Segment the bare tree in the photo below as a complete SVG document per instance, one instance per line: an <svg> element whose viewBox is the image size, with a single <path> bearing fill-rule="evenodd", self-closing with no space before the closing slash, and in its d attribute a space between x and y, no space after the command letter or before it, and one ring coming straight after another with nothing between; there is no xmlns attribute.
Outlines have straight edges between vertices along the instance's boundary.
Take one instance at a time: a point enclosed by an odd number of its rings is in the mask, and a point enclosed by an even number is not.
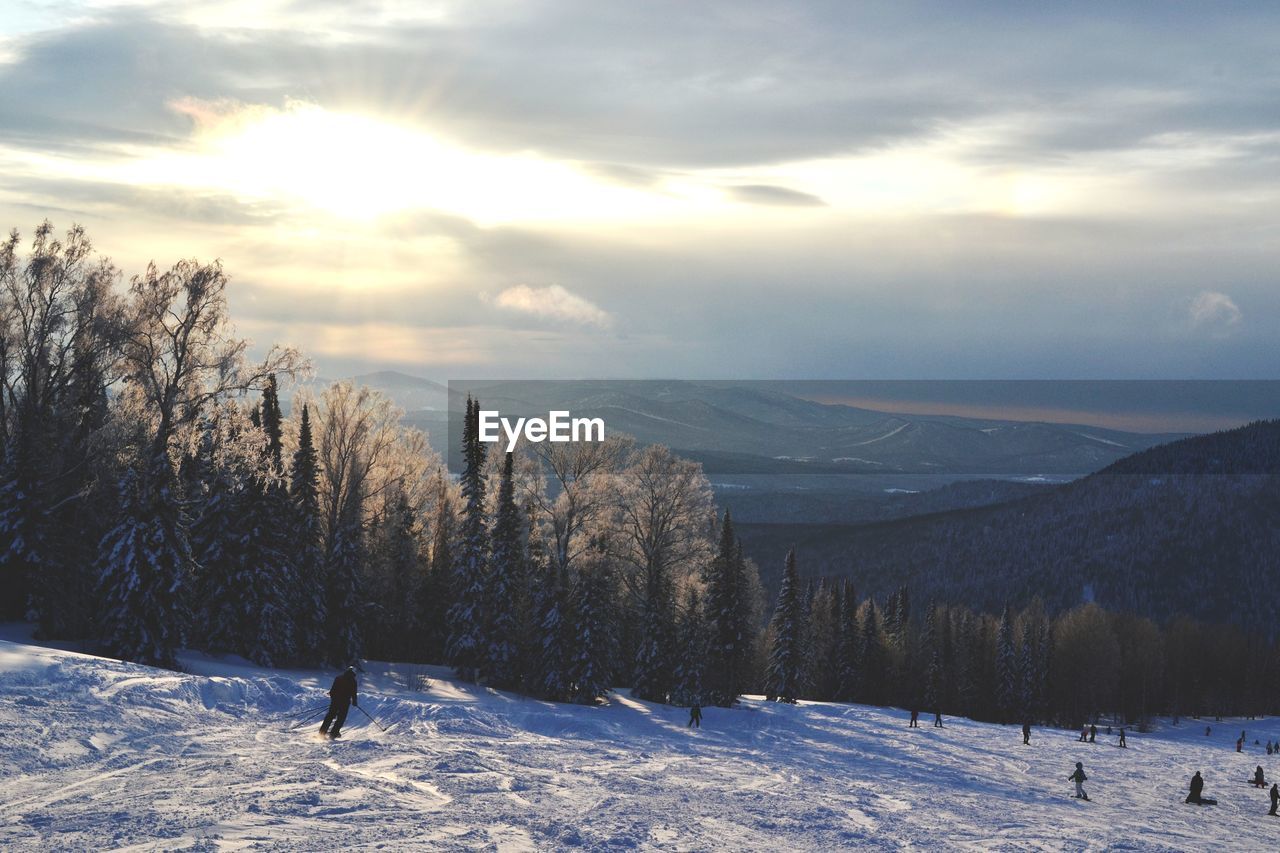
<svg viewBox="0 0 1280 853"><path fill-rule="evenodd" d="M144 274L131 279L130 321L124 346L125 380L139 389L151 407L152 422L151 455L153 459L169 456L177 438L186 438L188 429L197 421L210 403L227 396L263 389L270 375L294 376L306 367L298 351L290 347L273 346L259 362L247 358L250 342L235 335L228 318L225 293L227 279L220 262L203 265L194 260L182 260L162 274L153 262Z"/></svg>
<svg viewBox="0 0 1280 853"><path fill-rule="evenodd" d="M618 554L623 564L631 569L626 579L633 592L638 592L660 575L677 580L691 576L713 557L710 535L715 523L715 507L711 491L700 464L679 458L666 447L654 445L633 452L616 480L615 520Z"/></svg>
<svg viewBox="0 0 1280 853"><path fill-rule="evenodd" d="M631 451L633 441L624 437L611 437L602 442L544 443L536 445L534 453L550 481L545 488L540 477L526 476L521 484L526 505L530 507L548 542L550 560L559 571L566 571L591 546L591 531L597 523L607 518L615 504L613 475L618 472Z"/></svg>

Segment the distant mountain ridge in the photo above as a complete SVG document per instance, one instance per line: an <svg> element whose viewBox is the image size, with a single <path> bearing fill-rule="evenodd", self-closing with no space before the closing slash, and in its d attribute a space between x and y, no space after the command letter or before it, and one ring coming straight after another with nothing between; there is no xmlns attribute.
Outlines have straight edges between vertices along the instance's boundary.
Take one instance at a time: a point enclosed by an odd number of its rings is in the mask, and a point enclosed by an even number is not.
<svg viewBox="0 0 1280 853"><path fill-rule="evenodd" d="M1273 635L1280 615L1280 421L1260 421L1234 430L1181 440L1135 454L1087 477L1030 496L993 505L869 524L827 525L738 524L746 551L758 561L771 583L787 549L794 546L807 574L849 577L863 591L882 593L907 582L916 601L934 598L990 610L1040 597L1051 610L1070 607L1090 596L1102 604L1163 619L1179 614L1237 624Z"/></svg>
<svg viewBox="0 0 1280 853"><path fill-rule="evenodd" d="M473 391L485 406L512 416L543 415L551 409L567 409L577 416L604 418L608 432L627 434L646 444L662 444L704 462L709 472L941 473L970 475L1023 476L1035 474L1079 475L1099 469L1129 454L1181 436L1151 435L1077 425L968 418L945 415L902 415L815 401L746 383L673 380L493 381L446 385L388 371L356 377L356 381L385 392L407 411L406 421L436 433L448 428L444 418L452 397L455 416L465 389ZM447 440L437 435L432 443L440 450L447 450Z"/></svg>

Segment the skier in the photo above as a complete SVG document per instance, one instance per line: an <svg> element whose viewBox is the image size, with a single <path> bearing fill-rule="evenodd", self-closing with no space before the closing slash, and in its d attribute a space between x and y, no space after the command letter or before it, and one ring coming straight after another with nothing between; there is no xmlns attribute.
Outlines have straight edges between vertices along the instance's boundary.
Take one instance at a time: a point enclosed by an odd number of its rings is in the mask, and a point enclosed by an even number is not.
<svg viewBox="0 0 1280 853"><path fill-rule="evenodd" d="M349 706L354 705L358 706L357 695L357 683L354 666L348 666L345 671L335 678L329 692L331 699L328 711L320 728L321 734L328 734L331 739L340 738L340 730L347 717Z"/></svg>
<svg viewBox="0 0 1280 853"><path fill-rule="evenodd" d="M1022 727L1023 741L1024 745L1029 745L1030 743L1031 728L1029 722L1024 722Z"/></svg>
<svg viewBox="0 0 1280 853"><path fill-rule="evenodd" d="M1200 805L1216 805L1218 801L1211 799L1203 798L1202 793L1204 785L1204 781L1199 770L1196 772L1190 781L1189 789L1189 793L1184 803Z"/></svg>
<svg viewBox="0 0 1280 853"><path fill-rule="evenodd" d="M1127 748L1126 735L1125 729L1122 727L1119 731L1119 741L1118 746L1121 748Z"/></svg>
<svg viewBox="0 0 1280 853"><path fill-rule="evenodd" d="M1089 743L1095 743L1096 741L1097 729L1096 725L1089 725L1089 737L1088 739Z"/></svg>
<svg viewBox="0 0 1280 853"><path fill-rule="evenodd" d="M1077 762L1075 771L1071 775L1067 777L1068 781L1074 781L1076 790L1075 797L1080 799L1089 800L1089 797L1082 787L1083 783L1087 778L1082 766L1082 762Z"/></svg>
<svg viewBox="0 0 1280 853"><path fill-rule="evenodd" d="M1205 733L1206 736L1210 736L1211 732L1211 728L1210 726L1206 726Z"/></svg>
<svg viewBox="0 0 1280 853"><path fill-rule="evenodd" d="M940 711L935 711L935 718L933 726L939 728L943 727L943 720L942 715Z"/></svg>
<svg viewBox="0 0 1280 853"><path fill-rule="evenodd" d="M1270 792L1271 807L1269 813L1272 816L1277 816L1277 806L1280 805L1280 785L1273 783Z"/></svg>
<svg viewBox="0 0 1280 853"><path fill-rule="evenodd" d="M1271 741L1269 740L1266 745L1266 753L1269 757L1273 754L1273 750Z"/></svg>
<svg viewBox="0 0 1280 853"><path fill-rule="evenodd" d="M1243 744L1243 738L1237 740L1236 745L1236 750L1238 753L1242 752Z"/></svg>
<svg viewBox="0 0 1280 853"><path fill-rule="evenodd" d="M909 727L914 728L919 728L918 720L919 718L919 711L913 709L910 713L910 718Z"/></svg>
<svg viewBox="0 0 1280 853"><path fill-rule="evenodd" d="M1083 727L1078 742L1088 742L1088 727Z"/></svg>
<svg viewBox="0 0 1280 853"><path fill-rule="evenodd" d="M1263 768L1260 765L1256 767L1254 776L1251 782L1255 787L1264 788L1266 787L1265 781L1265 777Z"/></svg>
<svg viewBox="0 0 1280 853"><path fill-rule="evenodd" d="M700 728L702 717L702 710L699 703L695 702L690 709L690 718L687 727L695 727Z"/></svg>

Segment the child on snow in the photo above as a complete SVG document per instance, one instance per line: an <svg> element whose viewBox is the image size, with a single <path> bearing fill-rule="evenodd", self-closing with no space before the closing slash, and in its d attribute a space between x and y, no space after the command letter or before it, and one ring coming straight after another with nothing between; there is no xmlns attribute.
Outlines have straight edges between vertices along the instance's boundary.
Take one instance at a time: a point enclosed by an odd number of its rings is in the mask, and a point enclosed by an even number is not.
<svg viewBox="0 0 1280 853"><path fill-rule="evenodd" d="M1071 775L1067 777L1068 781L1074 781L1076 790L1075 797L1081 799L1088 800L1089 798L1082 786L1087 777L1082 766L1082 762L1077 762L1075 770Z"/></svg>

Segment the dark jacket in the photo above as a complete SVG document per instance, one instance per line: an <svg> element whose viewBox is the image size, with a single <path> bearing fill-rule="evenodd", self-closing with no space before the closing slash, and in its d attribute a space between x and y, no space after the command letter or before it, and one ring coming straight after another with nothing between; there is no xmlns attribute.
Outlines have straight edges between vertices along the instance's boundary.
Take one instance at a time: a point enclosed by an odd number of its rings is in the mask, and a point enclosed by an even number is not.
<svg viewBox="0 0 1280 853"><path fill-rule="evenodd" d="M1199 773L1197 773L1192 778L1190 782L1190 794L1193 799L1199 799L1203 790L1204 782Z"/></svg>
<svg viewBox="0 0 1280 853"><path fill-rule="evenodd" d="M331 698L340 704L346 703L357 704L357 682L354 672L347 670L338 676L334 681L329 691Z"/></svg>

